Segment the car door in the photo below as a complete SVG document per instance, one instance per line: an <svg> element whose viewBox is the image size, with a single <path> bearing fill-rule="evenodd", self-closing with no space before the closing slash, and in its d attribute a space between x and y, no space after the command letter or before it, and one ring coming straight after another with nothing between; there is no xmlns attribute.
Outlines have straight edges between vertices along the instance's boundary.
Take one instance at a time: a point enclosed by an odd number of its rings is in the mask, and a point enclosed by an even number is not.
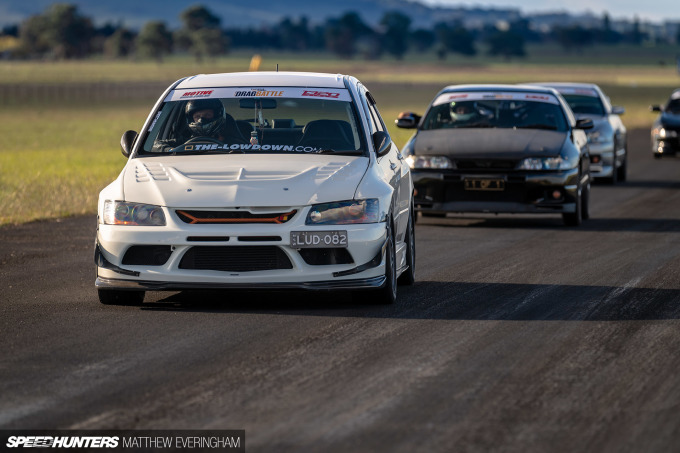
<svg viewBox="0 0 680 453"><path fill-rule="evenodd" d="M394 189L393 206L392 206L396 239L397 242L403 242L408 219L410 174L403 157L394 143L392 143L389 150L384 156L376 156L377 162L381 169L385 179ZM375 105L375 101L371 95L367 90L365 93L369 115L369 122L372 130L371 135L378 130L387 133L386 127Z"/></svg>

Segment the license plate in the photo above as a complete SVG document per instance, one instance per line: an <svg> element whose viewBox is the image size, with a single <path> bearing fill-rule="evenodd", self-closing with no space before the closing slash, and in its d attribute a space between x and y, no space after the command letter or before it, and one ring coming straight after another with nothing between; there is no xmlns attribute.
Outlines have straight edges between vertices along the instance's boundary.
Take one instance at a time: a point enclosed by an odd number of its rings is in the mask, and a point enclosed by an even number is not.
<svg viewBox="0 0 680 453"><path fill-rule="evenodd" d="M465 190L490 191L503 191L505 188L505 181L502 179L464 179L464 186Z"/></svg>
<svg viewBox="0 0 680 453"><path fill-rule="evenodd" d="M290 242L292 248L346 248L348 244L348 238L347 231L337 230L338 231L291 232Z"/></svg>

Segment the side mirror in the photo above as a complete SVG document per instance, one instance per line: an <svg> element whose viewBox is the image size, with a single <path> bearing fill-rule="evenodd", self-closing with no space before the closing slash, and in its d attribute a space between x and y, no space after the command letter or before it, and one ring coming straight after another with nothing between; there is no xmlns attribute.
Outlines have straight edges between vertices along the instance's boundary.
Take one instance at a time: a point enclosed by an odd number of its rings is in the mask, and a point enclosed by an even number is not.
<svg viewBox="0 0 680 453"><path fill-rule="evenodd" d="M129 157L132 151L134 143L138 135L136 131L128 130L122 136L120 142L122 153L127 159Z"/></svg>
<svg viewBox="0 0 680 453"><path fill-rule="evenodd" d="M416 114L412 112L401 112L398 116L398 118L394 121L398 128L412 129L416 128L422 116Z"/></svg>
<svg viewBox="0 0 680 453"><path fill-rule="evenodd" d="M651 105L649 108L650 111L653 112L660 112L662 111L660 106L658 105Z"/></svg>
<svg viewBox="0 0 680 453"><path fill-rule="evenodd" d="M377 131L372 135L374 147L378 156L381 157L388 153L391 148L392 143L391 139L387 133L383 131Z"/></svg>
<svg viewBox="0 0 680 453"><path fill-rule="evenodd" d="M625 108L620 106L612 106L612 114L621 115L623 115L625 112Z"/></svg>
<svg viewBox="0 0 680 453"><path fill-rule="evenodd" d="M585 118L584 119L580 119L576 121L576 123L575 128L584 130L591 129L595 126L594 125L591 118Z"/></svg>

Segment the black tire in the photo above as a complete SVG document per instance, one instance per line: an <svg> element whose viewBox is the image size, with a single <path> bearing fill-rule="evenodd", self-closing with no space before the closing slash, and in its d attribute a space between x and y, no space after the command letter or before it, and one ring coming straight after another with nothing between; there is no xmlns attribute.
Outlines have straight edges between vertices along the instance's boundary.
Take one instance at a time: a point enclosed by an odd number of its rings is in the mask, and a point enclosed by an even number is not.
<svg viewBox="0 0 680 453"><path fill-rule="evenodd" d="M661 159L662 157L662 155L657 153L654 153L654 158L657 159Z"/></svg>
<svg viewBox="0 0 680 453"><path fill-rule="evenodd" d="M615 156L614 158L614 162L612 163L613 167L611 176L606 178L605 179L606 183L609 184L613 185L617 184L618 180L618 172L616 167Z"/></svg>
<svg viewBox="0 0 680 453"><path fill-rule="evenodd" d="M581 225L582 221L582 196L577 196L576 199L576 209L574 213L562 213L564 224L568 226L577 226ZM579 184L579 191L582 195L582 189Z"/></svg>
<svg viewBox="0 0 680 453"><path fill-rule="evenodd" d="M102 304L109 305L117 305L136 306L142 304L145 296L145 291L105 290L99 289L98 292L99 300Z"/></svg>
<svg viewBox="0 0 680 453"><path fill-rule="evenodd" d="M617 173L618 171L618 180L622 182L625 182L627 178L627 149L626 151L622 165L618 168Z"/></svg>
<svg viewBox="0 0 680 453"><path fill-rule="evenodd" d="M583 189L581 199L582 199L581 204L581 216L583 220L589 219L590 217L589 207L590 201L590 183L588 183L586 187Z"/></svg>
<svg viewBox="0 0 680 453"><path fill-rule="evenodd" d="M406 263L408 267L398 278L398 283L405 285L412 285L415 281L416 276L415 271L416 256L415 239L415 231L414 226L415 214L412 208L411 209L405 237L406 247Z"/></svg>
<svg viewBox="0 0 680 453"><path fill-rule="evenodd" d="M394 234L391 220L388 220L387 225L387 236L385 256L385 272L386 280L384 286L377 291L376 302L382 304L392 304L396 301L397 295L397 279L396 256L396 251Z"/></svg>

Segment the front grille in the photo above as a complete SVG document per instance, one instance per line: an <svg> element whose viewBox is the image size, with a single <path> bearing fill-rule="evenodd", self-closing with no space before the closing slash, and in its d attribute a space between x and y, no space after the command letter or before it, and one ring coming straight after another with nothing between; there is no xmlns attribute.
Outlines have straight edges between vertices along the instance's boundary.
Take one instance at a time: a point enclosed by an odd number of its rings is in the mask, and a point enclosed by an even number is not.
<svg viewBox="0 0 680 453"><path fill-rule="evenodd" d="M528 192L526 183L512 182L508 180L505 185L505 189L501 191L465 190L464 181L431 181L425 184L415 183L415 189L417 194L416 199L417 203L425 206L430 205L434 202L460 202L464 201L487 202L517 202L524 203L531 202L534 198L535 194Z"/></svg>
<svg viewBox="0 0 680 453"><path fill-rule="evenodd" d="M176 210L175 212L182 221L189 224L233 224L256 223L265 223L280 224L285 223L291 219L296 214L296 210L280 213L254 214L247 211L229 211L187 210Z"/></svg>
<svg viewBox="0 0 680 453"><path fill-rule="evenodd" d="M495 170L513 170L517 165L517 161L513 160L487 159L460 159L455 162L458 169L469 170L478 170L482 171Z"/></svg>
<svg viewBox="0 0 680 453"><path fill-rule="evenodd" d="M211 270L220 271L239 272L260 271L278 269L293 269L292 263L289 258L278 246L196 246L189 249L183 256L179 265L179 269Z"/></svg>

